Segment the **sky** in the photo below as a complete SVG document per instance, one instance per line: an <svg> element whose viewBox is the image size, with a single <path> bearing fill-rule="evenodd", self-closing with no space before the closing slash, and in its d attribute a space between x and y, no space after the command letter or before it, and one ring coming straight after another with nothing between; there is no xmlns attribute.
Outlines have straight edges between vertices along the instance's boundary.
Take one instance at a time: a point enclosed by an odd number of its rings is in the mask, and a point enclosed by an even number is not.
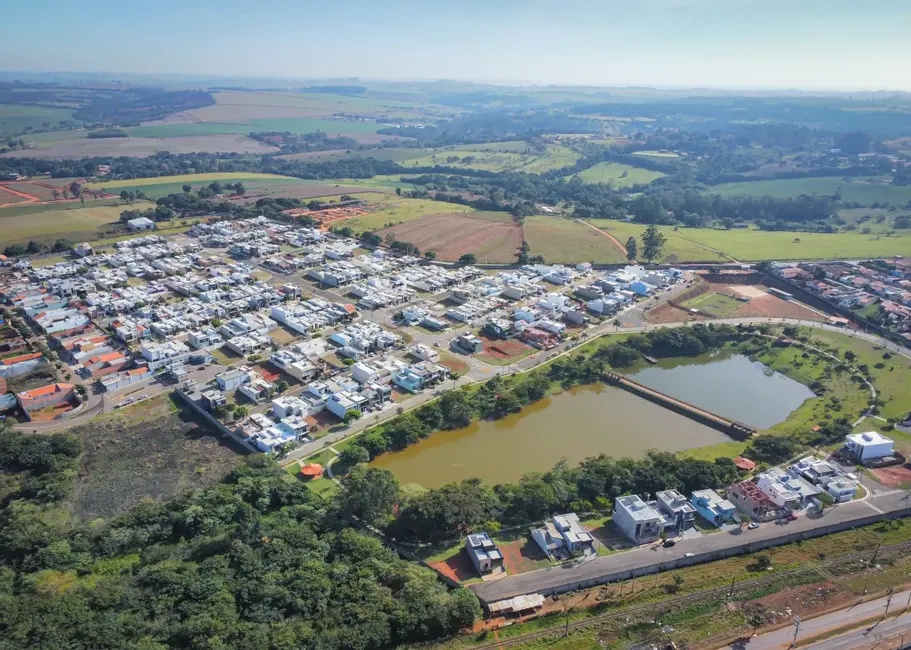
<svg viewBox="0 0 911 650"><path fill-rule="evenodd" d="M7 70L213 75L305 79L352 77L395 80L458 79L484 82L574 85L858 90L911 90L911 0L321 0L217 0L83 0L73 7L59 0L10 1L3 9L0 68Z"/></svg>

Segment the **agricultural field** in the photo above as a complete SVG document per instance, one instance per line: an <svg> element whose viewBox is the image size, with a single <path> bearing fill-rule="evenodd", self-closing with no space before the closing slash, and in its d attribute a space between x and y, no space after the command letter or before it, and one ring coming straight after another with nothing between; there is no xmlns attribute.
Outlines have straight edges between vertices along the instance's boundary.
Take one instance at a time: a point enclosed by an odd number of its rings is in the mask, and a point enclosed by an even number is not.
<svg viewBox="0 0 911 650"><path fill-rule="evenodd" d="M584 181L590 183L605 183L619 188L623 188L641 184L647 184L666 175L662 173L619 163L607 162L602 162L577 174Z"/></svg>
<svg viewBox="0 0 911 650"><path fill-rule="evenodd" d="M823 233L777 232L743 229L721 230L702 228L683 228L659 227L667 238L662 257L655 260L665 262L708 261L729 261L733 259L746 262L765 260L844 259L906 255L911 251L911 232L903 231L891 236L873 234L865 235L854 232L829 234ZM640 237L646 227L642 225L612 220L590 220L592 224L609 232L623 243L630 236Z"/></svg>
<svg viewBox="0 0 911 650"><path fill-rule="evenodd" d="M532 255L542 255L547 262L578 262L619 263L625 261L625 253L605 234L588 226L583 222L547 216L530 216L525 219L524 228L524 237L530 247Z"/></svg>
<svg viewBox="0 0 911 650"><path fill-rule="evenodd" d="M505 143L492 143L488 145L467 145L450 148L419 150L410 150L424 155L407 158L402 155L399 161L405 166L418 167L439 165L467 169L473 169L499 172L512 170L530 173L539 173L574 165L581 156L569 148L558 145L547 145L543 153L534 152L525 142L513 141Z"/></svg>
<svg viewBox="0 0 911 650"><path fill-rule="evenodd" d="M646 159L659 160L671 160L678 159L680 156L676 153L668 151L650 151L645 150L633 152L633 155Z"/></svg>
<svg viewBox="0 0 911 650"><path fill-rule="evenodd" d="M504 220L505 213L478 212L470 210L452 212L453 205L437 203L450 209L447 213L426 216L379 231L380 235L392 234L399 240L412 243L422 251L433 250L439 259L453 262L466 252L475 254L479 263L506 263L515 261L515 256L523 241L522 227L511 220Z"/></svg>
<svg viewBox="0 0 911 650"><path fill-rule="evenodd" d="M28 127L37 128L44 128L63 121L72 120L72 110L39 106L19 105L0 105L0 137L9 137L20 133ZM30 140L28 136L18 136L25 140Z"/></svg>
<svg viewBox="0 0 911 650"><path fill-rule="evenodd" d="M875 202L887 202L903 206L911 200L911 186L895 186L890 184L891 177L856 177L849 179L838 177L829 177L773 180L729 183L713 186L707 189L708 193L730 197L739 195L762 196L770 196L776 198L793 198L803 194L832 195L840 191L843 201L870 205Z"/></svg>
<svg viewBox="0 0 911 650"><path fill-rule="evenodd" d="M27 210L20 208L0 209L0 230L3 244L25 243L31 240L42 242L52 242L59 238L67 239L74 242L97 239L118 222L121 212L126 209L138 209L142 210L155 207L153 203L145 202L136 202L132 206L108 205L88 207L74 207L80 204L75 202L72 207L58 207L51 205L33 206L39 210Z"/></svg>
<svg viewBox="0 0 911 650"><path fill-rule="evenodd" d="M240 132L222 132L218 134L187 135L182 137L139 137L88 139L84 130L51 132L22 138L36 145L27 152L28 157L48 159L74 159L97 156L115 156L148 157L160 151L168 151L172 153L214 153L225 152L259 154L275 152L279 149L246 137L251 129L247 128ZM10 151L0 157L19 157L22 152Z"/></svg>
<svg viewBox="0 0 911 650"><path fill-rule="evenodd" d="M698 243L685 239L682 235L690 230L676 232L669 228L662 229L667 239L662 256L653 261L671 263L691 261L725 262L730 260L727 256L717 253ZM629 237L635 237L641 251L641 236L647 227L642 225L615 220L598 219L588 221L596 227L609 233L622 243L625 244Z"/></svg>

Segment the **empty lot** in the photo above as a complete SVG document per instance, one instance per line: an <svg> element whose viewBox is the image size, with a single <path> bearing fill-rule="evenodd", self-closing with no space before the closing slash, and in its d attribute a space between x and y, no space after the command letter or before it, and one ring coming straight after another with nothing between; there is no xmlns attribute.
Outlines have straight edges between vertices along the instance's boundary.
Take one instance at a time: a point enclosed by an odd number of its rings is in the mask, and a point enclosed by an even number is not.
<svg viewBox="0 0 911 650"><path fill-rule="evenodd" d="M380 231L381 236L391 233L399 240L412 243L423 252L429 250L435 251L440 260L455 261L463 254L470 253L475 254L479 263L492 262L514 262L516 253L523 241L522 227L512 221L494 220L486 217L484 213L469 214L463 213L449 213L427 216Z"/></svg>

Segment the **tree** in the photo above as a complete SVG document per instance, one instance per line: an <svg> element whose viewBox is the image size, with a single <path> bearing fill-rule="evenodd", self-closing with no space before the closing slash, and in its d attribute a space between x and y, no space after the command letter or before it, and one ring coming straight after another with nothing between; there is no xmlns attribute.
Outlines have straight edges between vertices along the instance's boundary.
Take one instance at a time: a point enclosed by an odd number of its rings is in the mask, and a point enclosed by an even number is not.
<svg viewBox="0 0 911 650"><path fill-rule="evenodd" d="M361 418L362 414L360 410L354 409L347 410L343 419L346 424L357 420Z"/></svg>
<svg viewBox="0 0 911 650"><path fill-rule="evenodd" d="M239 405L235 404L233 410L234 417L239 420L243 419L247 417L249 413L249 409L247 406Z"/></svg>
<svg viewBox="0 0 911 650"><path fill-rule="evenodd" d="M821 281L826 279L827 275L825 268L821 266L814 267L813 276L815 280Z"/></svg>
<svg viewBox="0 0 911 650"><path fill-rule="evenodd" d="M189 194L192 190L192 186L189 184L183 184L182 189L185 194Z"/></svg>
<svg viewBox="0 0 911 650"><path fill-rule="evenodd" d="M276 384L276 391L280 394L285 392L289 388L289 384L285 379L280 379Z"/></svg>
<svg viewBox="0 0 911 650"><path fill-rule="evenodd" d="M630 236L627 241L625 246L627 254L626 256L628 261L633 262L635 261L638 255L638 248L637 241L634 236Z"/></svg>
<svg viewBox="0 0 911 650"><path fill-rule="evenodd" d="M214 195L222 194L224 190L223 186L222 186L217 180L209 184L209 188Z"/></svg>
<svg viewBox="0 0 911 650"><path fill-rule="evenodd" d="M234 191L237 196L244 196L244 195L246 191L244 186L241 182L237 182L234 186Z"/></svg>
<svg viewBox="0 0 911 650"><path fill-rule="evenodd" d="M343 478L342 482L346 490L339 495L339 506L345 514L357 517L370 526L382 528L389 523L399 496L399 482L392 473L385 469L357 466Z"/></svg>
<svg viewBox="0 0 911 650"><path fill-rule="evenodd" d="M666 240L665 235L652 223L642 235L643 249L642 254L650 264L654 258L661 256L662 250Z"/></svg>
<svg viewBox="0 0 911 650"><path fill-rule="evenodd" d="M425 251L424 256L424 258L430 261L435 260L437 255L436 256L436 252L432 251Z"/></svg>
<svg viewBox="0 0 911 650"><path fill-rule="evenodd" d="M369 452L363 447L356 445L351 445L340 453L336 461L345 467L350 468L369 462L370 458Z"/></svg>
<svg viewBox="0 0 911 650"><path fill-rule="evenodd" d="M312 200L307 203L307 208L311 211L316 211L320 210L322 206L322 202L317 200Z"/></svg>
<svg viewBox="0 0 911 650"><path fill-rule="evenodd" d="M35 254L40 253L42 249L41 245L34 241L29 241L26 248L26 252L29 254Z"/></svg>
<svg viewBox="0 0 911 650"><path fill-rule="evenodd" d="M57 189L53 189L52 192L53 199L56 201L58 198L60 193L59 192Z"/></svg>
<svg viewBox="0 0 911 650"><path fill-rule="evenodd" d="M130 201L130 193L125 189L120 192L120 198L122 202L126 203Z"/></svg>
<svg viewBox="0 0 911 650"><path fill-rule="evenodd" d="M402 191L400 187L397 187L395 191L395 192L397 196L401 196L402 195Z"/></svg>
<svg viewBox="0 0 911 650"><path fill-rule="evenodd" d="M462 255L459 259L459 263L467 265L471 265L476 264L477 260L476 255L472 253L467 253Z"/></svg>

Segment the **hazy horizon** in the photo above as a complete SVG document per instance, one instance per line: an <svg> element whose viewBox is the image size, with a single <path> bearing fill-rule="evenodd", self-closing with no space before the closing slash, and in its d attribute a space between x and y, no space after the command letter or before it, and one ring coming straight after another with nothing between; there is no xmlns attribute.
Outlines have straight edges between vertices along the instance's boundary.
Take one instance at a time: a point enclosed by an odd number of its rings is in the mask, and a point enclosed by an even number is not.
<svg viewBox="0 0 911 650"><path fill-rule="evenodd" d="M863 5L849 0L643 0L634 5L616 0L542 0L485 2L467 0L457 5L400 0L381 4L354 0L330 5L275 0L255 5L239 0L224 0L214 6L192 1L162 0L151 6L103 0L88 0L75 12L49 22L56 3L40 0L6 8L7 27L0 48L5 70L32 73L183 76L289 80L361 78L366 81L434 81L440 79L502 85L642 87L665 89L850 91L911 90L911 76L903 68L903 61L911 60L911 3L895 0L873 0Z"/></svg>

